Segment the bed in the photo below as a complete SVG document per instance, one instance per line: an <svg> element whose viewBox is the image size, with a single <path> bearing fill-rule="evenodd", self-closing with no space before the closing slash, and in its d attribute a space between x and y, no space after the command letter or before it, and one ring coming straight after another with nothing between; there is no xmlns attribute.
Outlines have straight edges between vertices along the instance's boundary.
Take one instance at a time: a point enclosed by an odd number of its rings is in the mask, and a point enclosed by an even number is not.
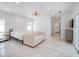
<svg viewBox="0 0 79 59"><path fill-rule="evenodd" d="M15 31L11 33L11 35L14 39L15 38L19 40L23 40L23 36L25 32L26 33L25 31Z"/></svg>
<svg viewBox="0 0 79 59"><path fill-rule="evenodd" d="M23 39L23 43L28 46L34 48L40 44L47 39L45 39L45 34L41 32L28 32L30 33L25 33Z"/></svg>
<svg viewBox="0 0 79 59"><path fill-rule="evenodd" d="M43 42L44 40L45 42L45 35L43 33L39 32L32 32L20 31L15 31L11 33L11 35L12 37L21 41L22 41L22 44L26 45L33 48L37 46Z"/></svg>

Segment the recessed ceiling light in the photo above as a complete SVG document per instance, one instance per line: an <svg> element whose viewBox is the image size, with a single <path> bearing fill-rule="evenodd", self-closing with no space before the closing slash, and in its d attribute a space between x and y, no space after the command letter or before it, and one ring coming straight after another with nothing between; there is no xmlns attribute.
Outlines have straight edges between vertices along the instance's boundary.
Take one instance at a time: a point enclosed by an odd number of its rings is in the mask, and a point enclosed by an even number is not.
<svg viewBox="0 0 79 59"><path fill-rule="evenodd" d="M48 10L50 10L50 7L48 7Z"/></svg>
<svg viewBox="0 0 79 59"><path fill-rule="evenodd" d="M8 10L10 10L10 8L5 8Z"/></svg>
<svg viewBox="0 0 79 59"><path fill-rule="evenodd" d="M16 2L16 4L19 4L21 2Z"/></svg>

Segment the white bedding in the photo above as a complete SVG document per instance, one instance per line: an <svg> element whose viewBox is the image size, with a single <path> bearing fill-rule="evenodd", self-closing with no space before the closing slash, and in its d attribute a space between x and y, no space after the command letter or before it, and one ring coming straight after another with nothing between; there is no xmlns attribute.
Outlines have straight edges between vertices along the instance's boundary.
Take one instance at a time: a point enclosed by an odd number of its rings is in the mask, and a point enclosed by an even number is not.
<svg viewBox="0 0 79 59"><path fill-rule="evenodd" d="M25 32L26 33L25 31L13 31L15 32L11 33L11 36L20 40L23 40L23 36Z"/></svg>

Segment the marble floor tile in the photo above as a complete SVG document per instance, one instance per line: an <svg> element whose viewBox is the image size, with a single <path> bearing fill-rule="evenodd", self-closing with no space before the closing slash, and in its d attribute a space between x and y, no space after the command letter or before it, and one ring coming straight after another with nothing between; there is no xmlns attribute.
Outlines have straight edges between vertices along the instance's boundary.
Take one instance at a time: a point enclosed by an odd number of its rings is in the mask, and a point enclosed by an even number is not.
<svg viewBox="0 0 79 59"><path fill-rule="evenodd" d="M73 44L65 42L65 41L60 39L59 37L55 36L54 37L48 38L41 44L34 48L31 48L27 46L23 45L18 41L13 39L12 40L1 43L0 44L0 57L75 57L79 56L74 47Z"/></svg>

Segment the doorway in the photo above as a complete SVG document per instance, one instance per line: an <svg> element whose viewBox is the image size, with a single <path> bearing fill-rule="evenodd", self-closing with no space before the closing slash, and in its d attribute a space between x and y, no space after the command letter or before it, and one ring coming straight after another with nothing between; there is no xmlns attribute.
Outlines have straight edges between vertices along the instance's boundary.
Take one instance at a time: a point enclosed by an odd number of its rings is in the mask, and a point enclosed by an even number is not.
<svg viewBox="0 0 79 59"><path fill-rule="evenodd" d="M51 18L51 35L54 36L61 36L61 17L59 16L54 16L52 17Z"/></svg>

